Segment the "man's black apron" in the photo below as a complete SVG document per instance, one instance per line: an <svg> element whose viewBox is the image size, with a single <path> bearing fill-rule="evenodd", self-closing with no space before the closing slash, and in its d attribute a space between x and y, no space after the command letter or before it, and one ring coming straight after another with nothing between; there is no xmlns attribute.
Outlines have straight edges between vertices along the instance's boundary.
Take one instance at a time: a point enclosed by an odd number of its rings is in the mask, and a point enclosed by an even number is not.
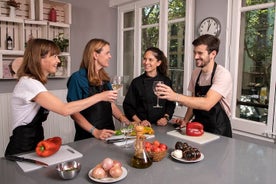
<svg viewBox="0 0 276 184"><path fill-rule="evenodd" d="M193 114L195 115L195 119L193 121L199 122L203 124L204 128L204 131L210 132L216 134L225 136L230 137L232 137L232 131L230 122L229 118L219 102L217 102L217 104L208 111L193 109ZM196 97L200 97L205 96L212 85L212 81L216 70L217 65L215 62L213 69L211 79L211 84L206 86L199 86L198 82L199 82L201 71L197 79L195 87L195 95Z"/></svg>
<svg viewBox="0 0 276 184"><path fill-rule="evenodd" d="M39 142L44 139L44 133L43 129L42 122L46 121L49 111L42 107L40 107L40 108L36 115L33 119L32 122L26 125L22 125L15 128L11 137L10 136L10 141L6 149L5 154L6 155L10 155L17 154L29 151L34 151L38 143Z"/></svg>
<svg viewBox="0 0 276 184"><path fill-rule="evenodd" d="M109 102L101 101L80 112L87 120L89 122L95 127L98 129L110 129L114 130L115 128L112 116L112 112L111 103ZM76 133L75 134L75 141L93 137L91 133L86 131L75 122ZM106 81L102 86L89 86L89 96L91 96L104 91L110 90L108 85Z"/></svg>

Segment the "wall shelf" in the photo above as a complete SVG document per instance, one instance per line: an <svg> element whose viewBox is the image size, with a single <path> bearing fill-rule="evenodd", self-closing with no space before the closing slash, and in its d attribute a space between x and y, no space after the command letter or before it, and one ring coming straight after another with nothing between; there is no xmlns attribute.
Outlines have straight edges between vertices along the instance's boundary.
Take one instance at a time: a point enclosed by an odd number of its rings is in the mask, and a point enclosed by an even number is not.
<svg viewBox="0 0 276 184"><path fill-rule="evenodd" d="M19 57L22 57L24 53L24 50L28 41L33 38L43 38L51 40L56 37L62 32L65 38L69 39L69 45L66 51L69 51L70 47L70 36L71 14L71 4L53 0L15 0L21 3L19 8L16 9L16 13L14 17L9 17L9 8L7 4L7 0L0 0L0 68L0 79L10 79L14 77L9 77L8 71L9 67L6 67L12 64L12 61ZM60 55L65 57L66 61L61 67L67 67L62 69L60 68L57 74L52 75L50 78L65 78L70 76L70 52L64 52ZM57 22L49 21L49 13L51 8L55 8L57 15ZM12 39L12 50L7 50L7 39L9 35ZM65 71L67 72L61 72L61 70Z"/></svg>
<svg viewBox="0 0 276 184"><path fill-rule="evenodd" d="M45 20L49 21L49 15L51 8L54 8L56 10L57 18L57 22L63 23L66 24L71 24L71 4L58 1L50 0L37 0L36 9L37 20Z"/></svg>
<svg viewBox="0 0 276 184"><path fill-rule="evenodd" d="M35 19L35 1L37 0L17 0L15 1L20 3L20 7L19 8L15 10L15 18L13 19ZM9 0L0 0L0 15L2 18L7 17L5 18L10 18L10 9L6 2Z"/></svg>

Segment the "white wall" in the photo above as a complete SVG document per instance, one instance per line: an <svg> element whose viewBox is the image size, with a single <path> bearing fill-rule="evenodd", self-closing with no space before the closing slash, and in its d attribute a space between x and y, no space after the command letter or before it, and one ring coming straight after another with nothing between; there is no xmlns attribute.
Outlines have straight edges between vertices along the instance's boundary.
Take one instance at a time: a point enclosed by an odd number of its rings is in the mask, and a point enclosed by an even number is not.
<svg viewBox="0 0 276 184"><path fill-rule="evenodd" d="M221 41L219 53L216 58L216 62L224 66L226 61L225 57L226 49L226 41L227 21L227 11L228 0L196 0L195 9L196 10L195 15L195 32L196 30L195 36L197 37L198 35L197 30L198 26L203 19L207 17L214 17L218 19L221 23L221 32L219 36L220 41Z"/></svg>
<svg viewBox="0 0 276 184"><path fill-rule="evenodd" d="M71 49L70 51L72 63L71 64L71 73L79 69L80 62L82 58L82 54L85 46L88 41L93 38L102 38L111 43L111 52L112 58L110 62L110 66L105 70L111 75L116 73L116 62L117 42L117 9L109 7L109 0L62 0L72 4L72 14L71 37Z"/></svg>

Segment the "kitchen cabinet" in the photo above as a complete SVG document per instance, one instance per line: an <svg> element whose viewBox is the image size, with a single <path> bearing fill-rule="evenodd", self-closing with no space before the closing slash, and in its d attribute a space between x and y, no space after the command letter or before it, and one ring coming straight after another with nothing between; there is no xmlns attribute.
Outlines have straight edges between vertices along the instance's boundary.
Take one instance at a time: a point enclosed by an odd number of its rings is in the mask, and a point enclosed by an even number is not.
<svg viewBox="0 0 276 184"><path fill-rule="evenodd" d="M0 79L12 79L16 78L14 67L14 61L17 60L23 56L27 41L34 38L43 38L52 40L60 35L69 40L69 45L65 48L60 55L62 61L59 66L57 73L51 75L50 78L64 78L70 75L70 36L71 14L71 4L53 0L15 0L20 3L19 8L15 9L15 15L10 15L10 8L7 4L7 0L0 0L0 30L1 34L0 41ZM49 20L49 15L52 8L54 8L56 18L55 22ZM8 44L8 38L12 39Z"/></svg>

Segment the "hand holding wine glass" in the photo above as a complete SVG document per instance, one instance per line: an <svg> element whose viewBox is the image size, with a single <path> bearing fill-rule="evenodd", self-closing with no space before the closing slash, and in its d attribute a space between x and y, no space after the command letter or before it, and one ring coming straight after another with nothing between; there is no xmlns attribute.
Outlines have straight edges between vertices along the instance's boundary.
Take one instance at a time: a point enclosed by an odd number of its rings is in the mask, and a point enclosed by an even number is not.
<svg viewBox="0 0 276 184"><path fill-rule="evenodd" d="M159 97L157 95L157 90L156 89L158 84L162 84L165 82L161 81L154 81L153 84L153 90L155 94L157 97L157 104L154 106L152 107L157 108L161 108L163 107L159 105Z"/></svg>

